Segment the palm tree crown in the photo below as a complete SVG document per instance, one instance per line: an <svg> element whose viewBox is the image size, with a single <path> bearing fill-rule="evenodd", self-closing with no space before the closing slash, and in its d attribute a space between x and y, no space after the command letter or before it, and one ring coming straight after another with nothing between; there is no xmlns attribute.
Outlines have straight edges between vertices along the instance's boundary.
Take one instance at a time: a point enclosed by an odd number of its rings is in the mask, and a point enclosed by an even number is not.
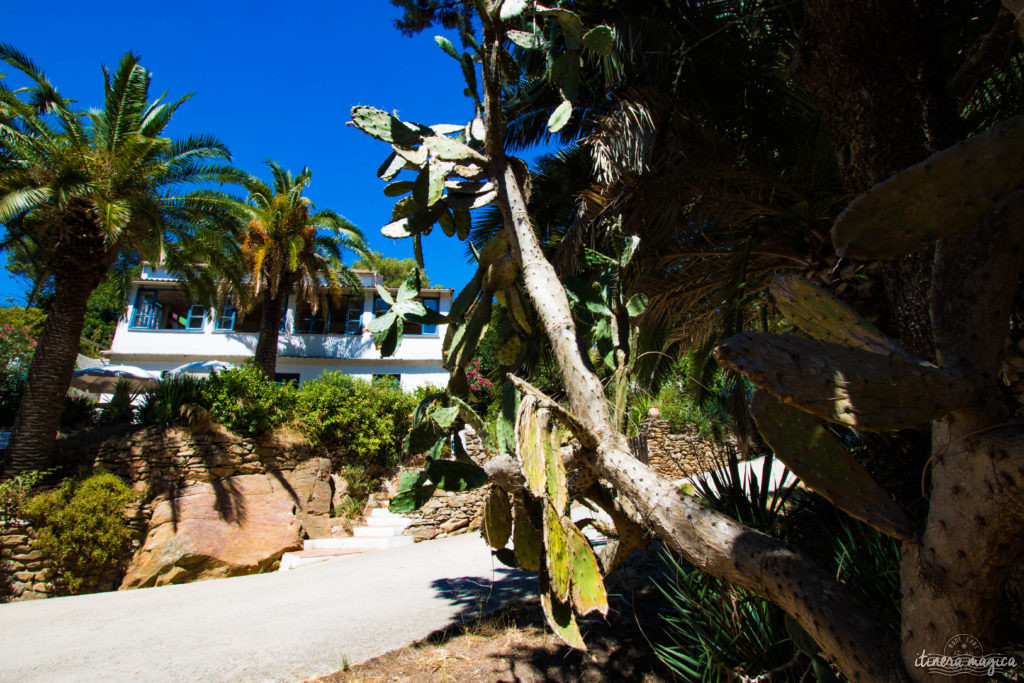
<svg viewBox="0 0 1024 683"><path fill-rule="evenodd" d="M275 162L267 161L273 176L272 186L251 175L242 182L249 195L239 207L246 222L241 250L248 276L248 286L239 291L241 304L250 308L262 303L260 334L254 361L271 377L276 366L277 340L283 308L289 295L293 294L310 305L314 314L321 307L326 307L328 296L338 297L343 286L361 289L359 279L341 260L346 249L364 257L368 253L362 232L348 220L330 209L316 210L311 200L303 195L312 175L311 170L304 167L296 177Z"/></svg>
<svg viewBox="0 0 1024 683"><path fill-rule="evenodd" d="M230 267L230 245L234 240L227 196L212 190L194 189L197 183L238 181L245 176L224 163L231 158L222 142L202 135L177 140L162 136L172 117L189 96L170 102L148 100L151 77L134 54L126 54L113 74L104 69L104 106L84 113L74 108L72 101L62 97L40 69L21 52L0 43L0 58L27 76L31 86L13 91L0 81L0 220L8 231L1 248L18 245L42 255L54 282L54 296L29 374L8 457L8 472L45 465L53 441L62 404L70 379L89 296L121 253L130 253L159 262L183 275L191 284L210 284L218 266ZM214 267L195 274L193 263L206 262Z"/></svg>

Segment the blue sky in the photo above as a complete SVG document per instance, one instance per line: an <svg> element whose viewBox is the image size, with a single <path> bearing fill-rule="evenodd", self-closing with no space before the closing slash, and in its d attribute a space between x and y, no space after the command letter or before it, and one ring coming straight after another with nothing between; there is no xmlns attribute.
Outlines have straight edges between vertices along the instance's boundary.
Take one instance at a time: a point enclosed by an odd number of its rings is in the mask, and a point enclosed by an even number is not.
<svg viewBox="0 0 1024 683"><path fill-rule="evenodd" d="M178 111L169 132L173 135L212 134L230 146L235 164L266 179L264 160L270 158L297 172L304 164L314 171L308 195L321 208L335 209L366 232L371 248L397 258L412 257L412 242L383 238L378 230L389 221L393 200L384 196L376 170L390 149L346 124L352 105L365 104L396 111L401 117L427 124L467 122L472 116L472 103L461 93L464 86L458 64L434 45L434 28L409 39L392 27L400 12L386 0L280 3L224 1L156 3L15 2L7 4L0 39L27 53L65 95L88 107L97 106L102 96L101 63L113 69L125 51L135 51L153 74L153 96L165 91L173 98L192 92L195 96ZM465 262L463 245L435 230L424 242L427 273L433 281L458 289L472 276L473 269ZM10 297L20 299L22 291L15 281L0 277L0 304ZM3 69L15 83L11 68Z"/></svg>

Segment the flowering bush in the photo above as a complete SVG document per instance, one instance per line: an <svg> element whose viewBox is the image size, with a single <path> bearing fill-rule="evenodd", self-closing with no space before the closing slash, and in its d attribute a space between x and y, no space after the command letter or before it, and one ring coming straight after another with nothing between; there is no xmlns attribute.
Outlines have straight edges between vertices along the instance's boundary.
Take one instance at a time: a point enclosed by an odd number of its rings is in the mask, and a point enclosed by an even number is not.
<svg viewBox="0 0 1024 683"><path fill-rule="evenodd" d="M481 369L481 358L475 358L466 366L466 377L470 390L477 394L486 390L492 387L493 383L484 376Z"/></svg>
<svg viewBox="0 0 1024 683"><path fill-rule="evenodd" d="M36 346L36 341L30 328L3 324L0 327L0 388L6 390L15 386L19 387L23 381Z"/></svg>
<svg viewBox="0 0 1024 683"><path fill-rule="evenodd" d="M28 370L36 345L33 332L28 327L0 324L0 426L10 426L13 422L20 400Z"/></svg>

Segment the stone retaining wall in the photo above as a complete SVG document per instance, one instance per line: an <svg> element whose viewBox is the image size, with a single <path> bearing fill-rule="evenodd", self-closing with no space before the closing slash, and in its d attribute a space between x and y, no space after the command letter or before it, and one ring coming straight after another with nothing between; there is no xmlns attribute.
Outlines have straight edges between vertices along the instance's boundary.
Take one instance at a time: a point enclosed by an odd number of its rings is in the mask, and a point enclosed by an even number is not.
<svg viewBox="0 0 1024 683"><path fill-rule="evenodd" d="M674 480L685 478L714 468L715 459L726 456L723 446L700 435L695 426L685 425L683 429L674 431L667 420L657 419L648 419L640 424L640 448L645 449L647 462L660 474Z"/></svg>
<svg viewBox="0 0 1024 683"><path fill-rule="evenodd" d="M242 475L269 475L287 489L300 486L295 477L330 478L322 466L300 474L295 468L320 454L301 438L279 433L258 439L242 438L217 425L200 425L190 428L139 428L87 431L58 441L54 461L72 472L77 467L101 466L125 480L138 497L124 512L132 535L129 557L140 548L149 528L154 509L190 487L217 482ZM31 529L19 522L12 522L0 529L0 602L33 599L67 594L67 587L55 565L31 545ZM295 516L309 535L326 533L330 503L329 493L327 500L317 502L316 515L298 504ZM118 589L127 566L108 574L83 577L83 593Z"/></svg>

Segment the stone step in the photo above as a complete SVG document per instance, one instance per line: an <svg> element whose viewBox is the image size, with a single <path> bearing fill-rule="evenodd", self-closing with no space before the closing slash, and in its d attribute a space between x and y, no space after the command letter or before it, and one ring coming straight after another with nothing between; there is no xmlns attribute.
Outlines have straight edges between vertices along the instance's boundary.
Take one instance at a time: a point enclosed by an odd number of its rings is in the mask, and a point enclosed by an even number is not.
<svg viewBox="0 0 1024 683"><path fill-rule="evenodd" d="M368 518L370 518L407 519L401 515L392 512L385 507L382 508L374 508L370 510Z"/></svg>
<svg viewBox="0 0 1024 683"><path fill-rule="evenodd" d="M308 539L304 542L304 550L338 549L353 550L373 550L397 547L414 544L414 538L406 536L391 536L387 537L356 537Z"/></svg>
<svg viewBox="0 0 1024 683"><path fill-rule="evenodd" d="M369 538L374 537L398 537L402 535L405 525L400 526L365 526L357 527L352 530L353 537Z"/></svg>
<svg viewBox="0 0 1024 683"><path fill-rule="evenodd" d="M375 516L370 515L365 520L364 525L370 527L390 527L403 529L410 524L410 520L397 515L391 517Z"/></svg>
<svg viewBox="0 0 1024 683"><path fill-rule="evenodd" d="M307 565L317 563L336 558L360 553L366 551L347 549L322 549L318 550L307 550L292 552L287 552L282 555L279 567L279 571L288 570Z"/></svg>

